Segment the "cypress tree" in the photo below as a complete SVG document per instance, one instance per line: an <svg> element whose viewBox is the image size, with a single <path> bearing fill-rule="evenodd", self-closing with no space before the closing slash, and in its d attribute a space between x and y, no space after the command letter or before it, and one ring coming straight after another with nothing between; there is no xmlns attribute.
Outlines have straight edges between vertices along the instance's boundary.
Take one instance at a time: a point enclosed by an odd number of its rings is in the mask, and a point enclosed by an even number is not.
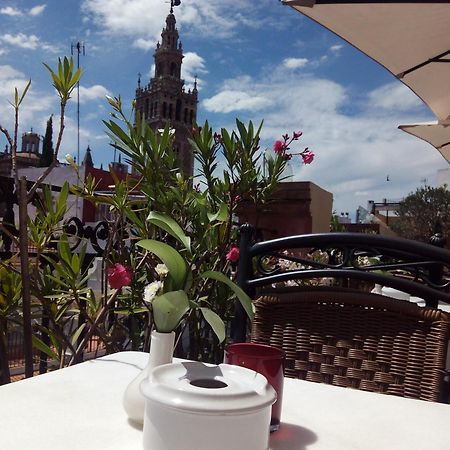
<svg viewBox="0 0 450 450"><path fill-rule="evenodd" d="M52 137L53 133L52 118L52 114L47 122L46 130L45 135L43 141L42 154L40 160L40 167L49 167L52 162L54 157L54 153Z"/></svg>

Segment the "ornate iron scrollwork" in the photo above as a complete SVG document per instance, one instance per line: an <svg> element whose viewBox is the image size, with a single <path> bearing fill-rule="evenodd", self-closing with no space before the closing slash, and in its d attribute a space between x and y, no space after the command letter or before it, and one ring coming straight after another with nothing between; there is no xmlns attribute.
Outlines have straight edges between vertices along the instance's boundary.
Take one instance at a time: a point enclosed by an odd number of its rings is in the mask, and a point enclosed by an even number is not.
<svg viewBox="0 0 450 450"><path fill-rule="evenodd" d="M106 243L110 236L110 231L108 221L103 221L99 222L93 227L89 225L84 225L80 219L76 217L72 217L64 222L63 231L69 236L71 243L70 247L72 251L76 250L83 241L87 240L91 245L95 253L91 256L102 256L106 245Z"/></svg>

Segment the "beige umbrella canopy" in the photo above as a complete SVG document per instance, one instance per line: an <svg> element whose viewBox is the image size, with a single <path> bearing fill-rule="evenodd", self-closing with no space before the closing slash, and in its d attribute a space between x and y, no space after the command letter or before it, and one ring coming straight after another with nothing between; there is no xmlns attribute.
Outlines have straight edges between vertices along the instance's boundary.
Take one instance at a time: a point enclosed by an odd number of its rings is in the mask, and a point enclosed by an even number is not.
<svg viewBox="0 0 450 450"><path fill-rule="evenodd" d="M450 164L450 122L444 123L433 122L431 123L422 123L407 125L400 125L399 128L404 131L429 143L434 146Z"/></svg>
<svg viewBox="0 0 450 450"><path fill-rule="evenodd" d="M429 139L428 133L436 129L438 134L443 130L450 130L444 123L450 116L450 1L382 1L282 0L285 4L290 6L327 28L379 63L410 88L425 102L437 117L440 126L426 129L428 134L423 136L412 132L404 126L400 128L435 145L434 139ZM419 133L419 128L414 129Z"/></svg>

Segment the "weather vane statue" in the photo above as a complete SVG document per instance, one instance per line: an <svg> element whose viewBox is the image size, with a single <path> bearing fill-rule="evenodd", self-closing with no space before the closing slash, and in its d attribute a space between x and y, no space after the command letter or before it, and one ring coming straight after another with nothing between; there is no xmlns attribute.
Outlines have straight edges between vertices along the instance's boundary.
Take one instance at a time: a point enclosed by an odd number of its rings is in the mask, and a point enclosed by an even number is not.
<svg viewBox="0 0 450 450"><path fill-rule="evenodd" d="M175 6L179 6L181 4L181 0L171 0L171 6L170 13L173 13L173 7Z"/></svg>

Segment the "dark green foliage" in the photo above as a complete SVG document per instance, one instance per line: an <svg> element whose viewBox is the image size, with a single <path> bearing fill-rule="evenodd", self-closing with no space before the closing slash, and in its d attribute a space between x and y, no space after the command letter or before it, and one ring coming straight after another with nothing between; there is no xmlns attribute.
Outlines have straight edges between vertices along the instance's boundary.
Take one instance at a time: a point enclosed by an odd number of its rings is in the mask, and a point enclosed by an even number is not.
<svg viewBox="0 0 450 450"><path fill-rule="evenodd" d="M437 231L436 226L441 226L443 235L448 238L450 230L450 193L446 185L437 188L426 186L418 188L414 193L411 193L400 203L398 213L398 219L392 224L392 228L399 236L424 242L428 242L431 236Z"/></svg>
<svg viewBox="0 0 450 450"><path fill-rule="evenodd" d="M48 120L45 135L43 141L42 154L40 160L40 164L39 162L40 167L48 167L52 163L54 156L53 139L52 141L53 130L52 115Z"/></svg>

